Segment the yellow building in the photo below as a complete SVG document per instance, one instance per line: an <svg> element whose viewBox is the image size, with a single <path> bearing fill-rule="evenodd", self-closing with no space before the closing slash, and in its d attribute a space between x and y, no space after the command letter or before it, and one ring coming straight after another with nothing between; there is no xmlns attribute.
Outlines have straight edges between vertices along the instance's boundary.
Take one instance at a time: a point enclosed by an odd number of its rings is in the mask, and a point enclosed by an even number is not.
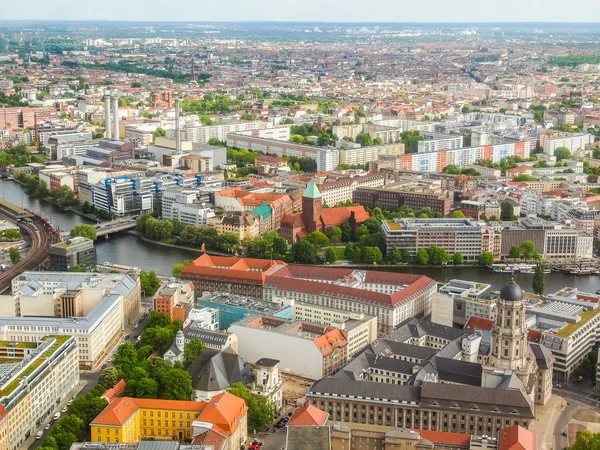
<svg viewBox="0 0 600 450"><path fill-rule="evenodd" d="M188 440L199 434L198 424L210 425L210 429L228 440L231 448L239 448L240 441L245 441L247 434L247 408L243 400L231 394L225 393L214 397L208 402L144 399L126 397L113 400L90 424L91 430L92 442L119 443L132 443L144 438L150 438L158 440Z"/></svg>

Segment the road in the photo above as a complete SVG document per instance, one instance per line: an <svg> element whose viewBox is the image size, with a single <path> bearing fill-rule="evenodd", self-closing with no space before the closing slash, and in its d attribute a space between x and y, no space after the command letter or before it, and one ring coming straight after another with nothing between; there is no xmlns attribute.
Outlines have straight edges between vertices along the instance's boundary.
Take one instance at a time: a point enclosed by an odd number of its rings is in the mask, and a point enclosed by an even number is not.
<svg viewBox="0 0 600 450"><path fill-rule="evenodd" d="M21 232L29 236L30 244L30 250L22 259L7 270L0 273L0 293L11 287L11 280L20 272L27 270L34 270L38 268L47 257L51 246L54 242L54 237L53 233L45 228L41 225L36 225L37 229L33 226L25 223L20 223Z"/></svg>
<svg viewBox="0 0 600 450"><path fill-rule="evenodd" d="M566 407L557 418L555 426L554 445L554 450L562 450L568 447L574 443L568 441L569 437L562 434L567 432L567 427L576 412L582 407L588 407L595 410L600 409L600 398L593 390L593 389L581 384L574 384L565 386L561 389L553 388L553 393L559 395L565 399Z"/></svg>

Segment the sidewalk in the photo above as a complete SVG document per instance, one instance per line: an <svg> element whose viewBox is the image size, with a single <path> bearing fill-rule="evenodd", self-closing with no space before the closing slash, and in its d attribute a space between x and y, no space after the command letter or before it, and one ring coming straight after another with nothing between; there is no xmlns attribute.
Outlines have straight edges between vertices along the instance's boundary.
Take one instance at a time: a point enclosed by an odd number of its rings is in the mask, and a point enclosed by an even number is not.
<svg viewBox="0 0 600 450"><path fill-rule="evenodd" d="M554 448L554 437L556 421L565 407L567 402L563 398L556 395L552 395L549 401L544 405L536 405L536 418L533 423L530 430L536 434L538 439L539 450L549 450Z"/></svg>
<svg viewBox="0 0 600 450"><path fill-rule="evenodd" d="M48 430L44 429L47 424L51 421L55 413L60 411L66 406L68 401L79 394L83 388L87 385L86 381L81 380L79 383L55 409L52 413L48 415L32 434L22 445L18 450L27 450L31 448L34 443L42 444L51 432L53 427ZM41 439L37 440L36 441L35 436L38 431L43 431L43 435ZM61 417L65 416L61 412Z"/></svg>

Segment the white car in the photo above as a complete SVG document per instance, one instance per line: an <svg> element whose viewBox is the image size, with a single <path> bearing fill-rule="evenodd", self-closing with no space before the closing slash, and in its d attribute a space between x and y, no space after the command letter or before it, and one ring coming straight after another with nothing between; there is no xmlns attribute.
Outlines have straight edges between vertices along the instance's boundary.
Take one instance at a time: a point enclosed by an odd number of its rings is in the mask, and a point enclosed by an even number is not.
<svg viewBox="0 0 600 450"><path fill-rule="evenodd" d="M46 430L50 429L51 425L51 423L49 423L43 428Z"/></svg>
<svg viewBox="0 0 600 450"><path fill-rule="evenodd" d="M36 438L34 439L38 440L41 439L43 435L43 431L39 431L36 434Z"/></svg>

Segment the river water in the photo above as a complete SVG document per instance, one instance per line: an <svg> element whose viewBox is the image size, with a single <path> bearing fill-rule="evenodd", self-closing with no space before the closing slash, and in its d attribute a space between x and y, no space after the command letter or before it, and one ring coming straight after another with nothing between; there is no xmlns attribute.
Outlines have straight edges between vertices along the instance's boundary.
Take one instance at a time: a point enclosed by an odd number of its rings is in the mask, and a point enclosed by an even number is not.
<svg viewBox="0 0 600 450"><path fill-rule="evenodd" d="M152 270L161 275L170 275L173 266L187 259L193 259L199 255L198 251L187 250L165 247L145 241L136 236L124 233L110 235L109 239L99 238L96 245L99 264L106 261L136 267L147 271ZM61 230L69 230L77 224L89 221L77 215L61 210L46 202L29 197L15 181L0 180L0 198L21 207L33 210L47 217ZM494 290L499 289L513 277L509 274L492 273L483 268L470 267L422 268L418 267L404 268L400 267L389 270L426 275L438 281L444 281L452 279L461 279L490 284ZM594 293L600 286L600 276L580 276L557 273L545 276L545 293L553 293L566 286L575 287L582 291ZM515 274L514 279L526 289L531 290L532 275Z"/></svg>

